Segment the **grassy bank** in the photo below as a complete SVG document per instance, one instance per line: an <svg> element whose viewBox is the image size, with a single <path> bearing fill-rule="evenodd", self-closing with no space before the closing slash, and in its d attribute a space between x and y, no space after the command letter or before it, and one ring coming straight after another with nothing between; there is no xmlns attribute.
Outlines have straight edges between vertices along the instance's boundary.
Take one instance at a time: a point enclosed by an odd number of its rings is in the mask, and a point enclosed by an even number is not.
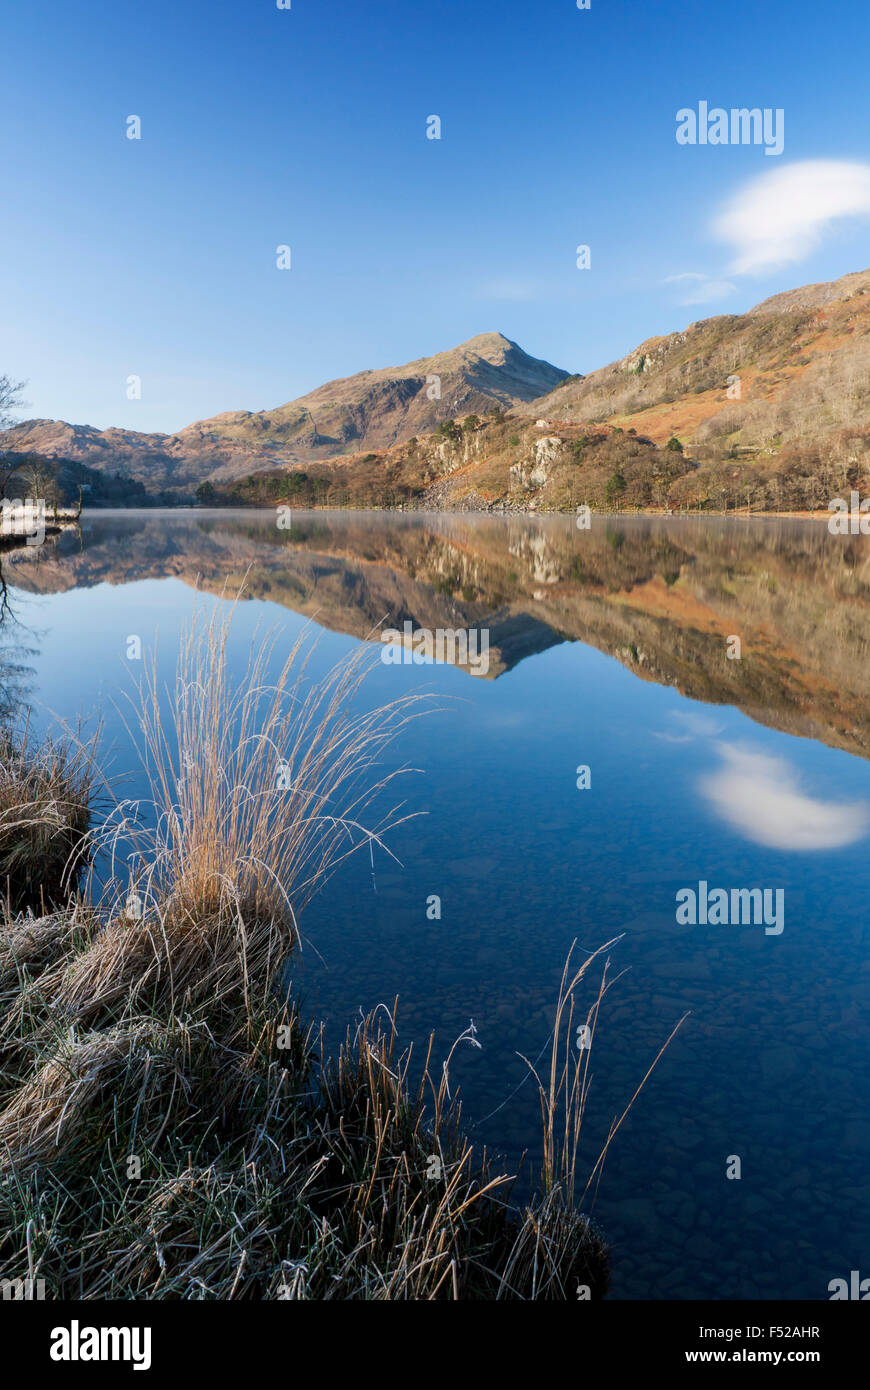
<svg viewBox="0 0 870 1390"><path fill-rule="evenodd" d="M471 1147L449 1087L449 1059L414 1059L399 1049L395 1019L382 1012L359 1023L333 1059L282 989L282 973L298 942L298 917L311 895L354 849L386 836L403 814L390 797L396 772L383 770L387 748L422 708L411 698L358 714L364 667L353 659L316 685L306 679L304 652L296 648L271 680L266 643L238 681L228 671L226 622L196 625L183 645L174 688L165 693L152 672L130 709L152 789L152 806L117 804L92 839L79 842L90 804L92 769L86 755L36 754L21 744L10 758L0 836L4 863L28 864L20 883L33 914L6 903L0 935L0 1278L44 1280L49 1298L420 1299L561 1299L601 1295L607 1283L607 1249L578 1206L577 1143L588 1084L589 1051L572 1050L575 1000L591 961L562 981L550 1069L540 1082L545 1156L533 1197L520 1200L516 1180ZM38 873L63 860L59 882L71 886L93 855L117 869L101 892L86 878L69 900L45 891ZM607 973L582 1018L594 1029ZM13 785L21 788L23 815L12 815Z"/></svg>

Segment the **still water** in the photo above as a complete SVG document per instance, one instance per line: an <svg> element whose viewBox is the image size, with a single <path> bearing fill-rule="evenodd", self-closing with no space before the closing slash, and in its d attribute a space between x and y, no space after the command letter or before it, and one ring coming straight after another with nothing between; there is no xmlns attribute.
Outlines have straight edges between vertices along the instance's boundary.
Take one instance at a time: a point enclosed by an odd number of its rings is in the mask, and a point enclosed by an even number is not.
<svg viewBox="0 0 870 1390"><path fill-rule="evenodd" d="M363 852L347 863L306 912L293 982L334 1043L362 1011L399 999L399 1041L417 1045L435 1030L437 1060L473 1019L481 1049L460 1047L451 1066L474 1137L512 1162L526 1149L534 1166L540 1129L538 1101L525 1064L546 1048L562 964L573 941L590 951L614 937L612 973L624 972L605 1000L594 1043L593 1083L580 1162L588 1167L676 1022L689 1012L612 1145L593 1208L613 1250L612 1298L827 1298L831 1279L870 1272L870 943L866 907L870 889L870 547L864 538L832 537L820 522L594 518L590 532L563 518L294 513L289 530L278 529L274 512L97 512L36 555L2 557L10 607L0 630L3 699L28 706L36 727L101 718L102 762L120 796L143 791L122 705L139 672L127 656L132 635L172 674L180 630L197 602L208 609L246 582L231 641L240 668L257 633L277 631L279 657L304 628L315 642L313 675L368 641L374 661L363 699L372 705L415 689L434 693L433 711L407 728L394 757L411 768L401 787L409 819L389 840L393 855ZM400 629L407 620L416 629L486 632L489 643L486 675L452 665L379 662L378 624ZM782 891L781 925L678 921L677 893L701 885ZM441 900L440 921L426 915L433 894Z"/></svg>

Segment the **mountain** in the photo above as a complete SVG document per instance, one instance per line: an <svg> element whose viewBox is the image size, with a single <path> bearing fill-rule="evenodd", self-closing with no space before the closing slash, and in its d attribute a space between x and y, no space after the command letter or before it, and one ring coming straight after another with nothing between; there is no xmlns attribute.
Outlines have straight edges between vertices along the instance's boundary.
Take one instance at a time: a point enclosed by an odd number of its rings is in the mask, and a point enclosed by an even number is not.
<svg viewBox="0 0 870 1390"><path fill-rule="evenodd" d="M742 315L722 315L692 323L680 331L648 339L625 356L582 377L531 357L500 333L483 334L436 356L333 381L272 411L224 413L188 426L175 435L147 434L40 420L25 422L1 437L6 449L68 459L105 472L121 471L153 492L166 488L183 497L205 481L215 501L353 505L411 505L429 508L565 509L585 501L594 508L817 510L854 489L870 493L870 270L776 294Z"/></svg>
<svg viewBox="0 0 870 1390"><path fill-rule="evenodd" d="M568 373L530 355L499 333L482 334L453 349L397 367L369 370L327 383L308 394L268 412L233 411L197 422L172 435L141 433L125 429L100 430L61 421L29 420L0 436L4 449L70 459L103 471L120 471L152 488L191 489L206 479L234 479L266 467L306 464L344 454L384 448L435 429L442 422L459 415L520 406L553 389Z"/></svg>
<svg viewBox="0 0 870 1390"><path fill-rule="evenodd" d="M742 315L719 316L690 324L682 331L647 340L628 355L580 379L574 378L527 406L527 412L557 422L593 422L608 428L632 429L660 445L675 435L703 470L702 478L713 503L735 459L742 463L758 506L773 505L784 488L792 494L792 505L826 507L829 499L870 472L870 270L776 295Z"/></svg>
<svg viewBox="0 0 870 1390"><path fill-rule="evenodd" d="M510 414L443 423L435 434L396 443L379 452L333 460L305 476L286 468L221 485L216 500L237 503L361 506L398 504L433 510L570 510L584 502L596 510L652 509L800 511L827 509L831 498L870 493L870 270L778 294L745 313L702 320L672 334L649 339L620 360L586 375L568 377L545 395L513 407Z"/></svg>

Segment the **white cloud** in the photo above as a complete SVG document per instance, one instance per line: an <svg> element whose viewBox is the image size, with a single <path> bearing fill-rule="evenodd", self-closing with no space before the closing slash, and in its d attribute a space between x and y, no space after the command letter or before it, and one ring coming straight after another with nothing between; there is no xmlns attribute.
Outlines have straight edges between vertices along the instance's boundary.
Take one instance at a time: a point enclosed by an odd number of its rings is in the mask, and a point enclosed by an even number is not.
<svg viewBox="0 0 870 1390"><path fill-rule="evenodd" d="M678 301L683 305L706 304L725 297L735 291L736 286L728 280L712 278L698 272L686 272L666 277L664 283L669 284L683 283L689 290L688 296Z"/></svg>
<svg viewBox="0 0 870 1390"><path fill-rule="evenodd" d="M835 221L850 217L870 217L870 165L857 162L814 160L777 168L756 178L742 188L721 210L713 221L713 233L718 239L731 244L735 257L730 269L734 274L754 274L801 261L816 248L825 233Z"/></svg>
<svg viewBox="0 0 870 1390"><path fill-rule="evenodd" d="M827 801L809 796L801 790L795 772L786 760L728 744L719 744L718 749L723 760L722 768L701 780L700 789L718 815L753 842L777 849L803 851L841 848L864 837L870 824L870 806L864 801L849 803Z"/></svg>

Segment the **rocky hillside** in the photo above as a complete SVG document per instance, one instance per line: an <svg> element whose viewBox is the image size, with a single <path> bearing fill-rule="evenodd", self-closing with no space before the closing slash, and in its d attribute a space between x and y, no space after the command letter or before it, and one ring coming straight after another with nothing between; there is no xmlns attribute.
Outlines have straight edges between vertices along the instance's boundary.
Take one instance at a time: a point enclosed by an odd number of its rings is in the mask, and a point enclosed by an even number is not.
<svg viewBox="0 0 870 1390"><path fill-rule="evenodd" d="M741 471L757 506L773 507L789 493L791 505L819 507L870 473L870 270L773 296L742 316L721 316L693 323L683 331L647 340L625 357L582 378L573 378L527 408L529 413L558 421L585 422L633 429L660 444L675 435L704 470L696 501L714 503ZM744 492L742 476L735 485Z"/></svg>
<svg viewBox="0 0 870 1390"><path fill-rule="evenodd" d="M459 414L524 404L556 386L568 374L548 363L531 357L500 333L482 334L453 349L397 367L363 372L331 382L272 411L232 411L192 424L173 435L140 433L121 429L102 430L50 420L29 420L0 437L0 448L78 461L98 470L119 471L153 489L168 488L189 492L205 479L226 480L278 465L302 465L348 453L385 448L414 435L423 434Z"/></svg>
<svg viewBox="0 0 870 1390"><path fill-rule="evenodd" d="M388 449L344 456L303 470L289 467L265 471L223 484L208 484L199 492L203 501L215 505L378 507L383 506L430 510L565 511L585 504L597 511L666 507L691 488L695 467L676 442L661 448L650 439L622 429L536 420L495 410L482 417L475 414L441 424L432 435L411 439Z"/></svg>

